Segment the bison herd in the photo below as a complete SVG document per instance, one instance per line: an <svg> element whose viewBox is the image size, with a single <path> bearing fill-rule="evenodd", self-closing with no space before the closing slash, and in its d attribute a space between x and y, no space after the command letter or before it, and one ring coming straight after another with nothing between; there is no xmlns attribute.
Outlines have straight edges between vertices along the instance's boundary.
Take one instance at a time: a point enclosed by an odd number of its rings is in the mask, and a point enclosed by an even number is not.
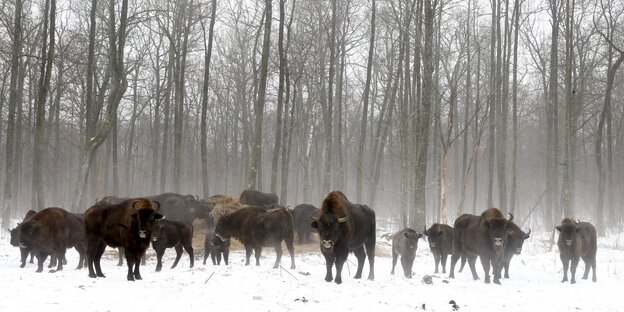
<svg viewBox="0 0 624 312"><path fill-rule="evenodd" d="M320 209L308 204L301 204L292 209L281 206L276 195L246 189L237 200L229 196L215 195L207 199L200 199L195 196L171 193L135 198L104 197L82 213L72 213L57 207L46 208L38 212L30 210L19 225L10 231L12 245L20 248L21 256L20 267L24 267L29 254L37 259L37 272L43 272L43 264L49 255L51 272L63 270L66 249L75 248L80 256L76 270L87 266L89 278L104 277L100 262L106 246L119 248L121 264L123 254L128 268L127 280L141 280L140 266L150 242L157 255L156 271L162 270L162 258L166 249L175 247L176 257L171 269L176 267L184 250L189 254L191 269L194 265L193 234L193 219L205 220L209 228L204 239L204 265L209 256L214 265L220 265L222 257L227 266L231 239L235 237L244 247L247 266L253 253L258 266L263 247L274 247L276 256L273 268L280 267L283 241L287 247L290 257L290 268L295 270L294 240L296 232L300 243L311 242L310 236L315 230L318 234L320 250L326 261L326 282L342 283L342 270L349 253L353 252L357 260L357 269L354 278L361 278L366 257L369 264L368 279L373 281L376 238L376 222L375 211L366 205L353 203L340 191L330 192L323 201ZM524 241L530 237L531 229L525 232L514 222L512 213L507 219L499 209L491 208L478 215L464 214L457 218L452 226L435 223L421 233L411 228L405 228L392 235L392 275L400 256L404 276L410 279L419 239L426 236L435 264L435 273L439 273L439 264L445 274L447 258L451 255L450 278L454 278L456 263L461 260L460 273L467 261L473 277L477 281L476 259L479 258L483 268L485 283L490 283L490 273L494 283L499 284L504 268L504 278L509 278L509 265L513 256L521 253ZM592 269L592 281L596 282L596 230L591 223L576 221L566 218L556 229L559 233L558 245L564 273L562 282L568 281L568 268L571 283L576 283L575 274L580 258L585 262L584 280Z"/></svg>

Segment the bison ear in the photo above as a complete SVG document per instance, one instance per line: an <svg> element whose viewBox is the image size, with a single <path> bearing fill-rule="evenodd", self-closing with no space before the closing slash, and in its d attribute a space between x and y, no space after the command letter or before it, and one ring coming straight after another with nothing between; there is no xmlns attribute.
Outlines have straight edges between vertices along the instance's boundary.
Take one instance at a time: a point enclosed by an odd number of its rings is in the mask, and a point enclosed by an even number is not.
<svg viewBox="0 0 624 312"><path fill-rule="evenodd" d="M581 229L582 228L576 227L575 230L576 233L579 233Z"/></svg>
<svg viewBox="0 0 624 312"><path fill-rule="evenodd" d="M319 221L315 220L311 223L311 227L317 229L318 229L318 222Z"/></svg>
<svg viewBox="0 0 624 312"><path fill-rule="evenodd" d="M561 226L556 226L556 230L560 232L561 232L562 229Z"/></svg>
<svg viewBox="0 0 624 312"><path fill-rule="evenodd" d="M154 216L154 218L158 220L159 219L163 219L163 215L161 214L155 213Z"/></svg>

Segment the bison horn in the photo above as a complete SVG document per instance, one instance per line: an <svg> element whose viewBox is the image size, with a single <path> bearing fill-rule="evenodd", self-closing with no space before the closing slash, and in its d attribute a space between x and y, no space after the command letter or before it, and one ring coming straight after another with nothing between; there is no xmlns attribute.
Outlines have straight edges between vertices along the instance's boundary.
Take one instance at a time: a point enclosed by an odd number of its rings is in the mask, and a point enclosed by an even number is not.
<svg viewBox="0 0 624 312"><path fill-rule="evenodd" d="M527 234L526 233L527 237L531 234L531 230L529 227L529 230Z"/></svg>
<svg viewBox="0 0 624 312"><path fill-rule="evenodd" d="M196 201L199 201L200 199L198 195L194 195Z"/></svg>
<svg viewBox="0 0 624 312"><path fill-rule="evenodd" d="M507 213L511 216L510 217L508 221L509 222L511 222L514 218L513 214L511 213Z"/></svg>
<svg viewBox="0 0 624 312"><path fill-rule="evenodd" d="M135 205L141 201L139 200L135 200L137 201L134 201L131 207L133 211L133 212L137 212Z"/></svg>
<svg viewBox="0 0 624 312"><path fill-rule="evenodd" d="M341 223L345 223L348 219L348 218L346 215L345 217L339 218L338 217L338 222Z"/></svg>
<svg viewBox="0 0 624 312"><path fill-rule="evenodd" d="M319 221L319 217L311 216L310 215L311 220L319 222L317 221Z"/></svg>
<svg viewBox="0 0 624 312"><path fill-rule="evenodd" d="M159 202L154 200L153 202L157 205L156 211L158 211L160 209L161 205Z"/></svg>

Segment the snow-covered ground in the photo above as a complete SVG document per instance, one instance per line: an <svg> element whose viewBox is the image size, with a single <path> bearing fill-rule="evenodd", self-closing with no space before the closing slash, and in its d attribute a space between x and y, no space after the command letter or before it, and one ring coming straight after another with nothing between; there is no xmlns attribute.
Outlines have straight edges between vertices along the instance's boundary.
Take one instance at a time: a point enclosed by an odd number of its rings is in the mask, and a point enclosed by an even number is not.
<svg viewBox="0 0 624 312"><path fill-rule="evenodd" d="M447 278L448 274L433 274L434 264L426 242L420 240L414 267L414 278L404 279L399 261L395 276L390 275L391 261L389 243L380 238L378 242L374 281L352 279L356 266L355 257L351 254L343 272L343 285L324 282L325 270L324 259L314 246L306 246L307 252L296 252L296 270L288 269L290 261L287 251L282 259L282 269L272 269L275 253L269 248L264 248L260 267L244 265L244 254L240 251L231 252L229 266L213 266L210 261L202 265L202 248L196 248L195 268L189 269L188 255L184 254L177 268L169 269L175 254L174 249L167 249L163 271L154 273L156 262L153 250L149 251L147 265L141 268L144 281L126 282L126 266L117 267L116 252L106 252L101 265L107 278L89 279L86 269L76 271L77 253L72 249L67 252L68 263L63 271L55 273L35 273L36 264L29 264L24 268L19 268L19 249L9 245L8 232L0 238L0 311L238 311L332 311L341 310L364 311L454 311L450 301L455 301L461 311L624 311L624 304L619 296L624 294L624 240L622 234L600 239L597 260L597 283L580 279L585 265L581 261L577 274L578 284L561 283L562 268L555 245L552 252L543 241L549 234L534 235L527 241L522 255L513 258L510 270L511 279L502 280L502 286L472 280L468 267L453 280ZM425 274L433 276L433 285L427 285L420 282ZM483 271L477 261L478 274L483 277ZM366 262L363 277L369 276Z"/></svg>

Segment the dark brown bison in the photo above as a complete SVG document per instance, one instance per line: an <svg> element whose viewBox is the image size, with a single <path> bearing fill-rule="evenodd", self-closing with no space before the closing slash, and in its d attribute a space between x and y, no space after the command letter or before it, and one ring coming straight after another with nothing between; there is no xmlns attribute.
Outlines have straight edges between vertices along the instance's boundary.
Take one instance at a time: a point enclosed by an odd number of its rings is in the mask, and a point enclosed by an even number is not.
<svg viewBox="0 0 624 312"><path fill-rule="evenodd" d="M44 263L48 255L56 257L57 261L57 269L50 272L59 271L63 269L65 254L67 248L75 247L80 256L79 263L76 269L81 269L83 266L85 253L84 244L85 237L84 224L80 217L61 208L55 207L50 207L42 210L34 214L26 221L21 224L19 231L19 240L20 246L33 251L37 257L38 263L38 267L37 272L42 272Z"/></svg>
<svg viewBox="0 0 624 312"><path fill-rule="evenodd" d="M294 242L293 219L289 210L284 207L272 208L267 210L265 207L247 206L240 209L220 218L215 229L215 236L224 242L231 237L238 239L244 246L246 251L246 265L248 265L252 251L255 253L256 265L259 265L259 260L263 246L273 246L276 253L276 260L273 268L278 268L282 254L281 244L284 240L291 257L291 269L295 269L294 251L293 240Z"/></svg>
<svg viewBox="0 0 624 312"><path fill-rule="evenodd" d="M531 229L526 233L518 226L514 223L510 221L508 225L508 234L507 245L506 249L503 263L503 267L505 272L504 275L505 278L509 278L509 274L508 274L510 262L514 255L519 255L521 254L524 241L530 237Z"/></svg>
<svg viewBox="0 0 624 312"><path fill-rule="evenodd" d="M394 274L396 264L399 254L401 257L401 263L405 277L410 278L412 277L412 268L415 257L415 254L418 247L418 239L422 237L423 235L410 228L407 228L400 231L393 236L392 243L392 269L391 274Z"/></svg>
<svg viewBox="0 0 624 312"><path fill-rule="evenodd" d="M162 267L162 258L166 249L175 247L176 257L171 269L176 267L182 255L183 247L190 257L190 268L194 267L194 251L192 246L193 230L192 224L188 221L180 220L173 221L165 219L156 220L156 224L152 233L152 246L156 252L157 258L156 272L160 271Z"/></svg>
<svg viewBox="0 0 624 312"><path fill-rule="evenodd" d="M430 250L434 258L435 265L435 269L434 273L438 273L438 267L441 261L442 267L442 272L446 273L445 269L448 255L452 255L454 229L450 226L445 224L434 223L429 229L425 228L423 233L428 239Z"/></svg>
<svg viewBox="0 0 624 312"><path fill-rule="evenodd" d="M462 215L455 220L454 227L453 252L451 262L450 278L454 278L454 269L456 264L460 257L467 257L474 280L478 279L475 267L476 257L479 256L484 270L485 279L485 283L490 283L489 269L491 265L494 275L494 283L500 284L501 273L507 242L507 236L508 224L513 218L512 214L509 221L504 217L501 211L495 208L490 208L478 216L467 214Z"/></svg>
<svg viewBox="0 0 624 312"><path fill-rule="evenodd" d="M163 217L158 212L158 204L146 198L128 199L120 204L111 205L105 204L91 206L84 214L87 243L87 259L89 270L89 277L105 277L101 270L100 261L107 245L114 247L123 247L128 267L127 280L142 279L139 268L141 259L149 245L152 231L157 220Z"/></svg>
<svg viewBox="0 0 624 312"><path fill-rule="evenodd" d="M183 220L191 222L198 216L204 216L210 212L210 206L208 202L204 200L200 200L196 195L184 195L173 193L165 193L157 195L149 196L146 197L161 204L160 205L159 213L169 220Z"/></svg>
<svg viewBox="0 0 624 312"><path fill-rule="evenodd" d="M272 193L265 193L258 191L250 189L245 189L241 194L239 198L240 203L243 204L253 206L263 206L267 205L278 204L279 200L277 195Z"/></svg>
<svg viewBox="0 0 624 312"><path fill-rule="evenodd" d="M311 218L320 214L320 210L312 205L306 204L302 204L295 206L292 212L294 219L294 227L295 231L298 235L299 243L307 243L311 242L310 236L314 229L311 227L310 222Z"/></svg>
<svg viewBox="0 0 624 312"><path fill-rule="evenodd" d="M344 264L350 251L353 251L358 261L358 267L354 278L361 278L365 258L368 257L370 267L368 279L374 280L374 263L376 236L376 227L375 212L368 206L349 202L344 194L338 190L329 193L323 201L319 216L313 218L312 227L317 229L320 241L320 248L326 260L326 274L325 281L332 282L332 267L335 261L336 269L336 275L335 282L339 284L342 282L341 273Z"/></svg>
<svg viewBox="0 0 624 312"><path fill-rule="evenodd" d="M587 279L591 267L592 271L592 281L596 283L596 263L597 241L596 229L593 225L587 222L576 222L566 217L556 229L560 232L557 244L560 252L560 258L562 262L564 275L562 282L566 282L568 278L567 272L570 267L571 283L573 284L576 282L575 275L579 259L582 258L585 264L585 269L583 279Z"/></svg>
<svg viewBox="0 0 624 312"><path fill-rule="evenodd" d="M215 233L211 231L206 233L204 244L204 260L203 262L204 266L209 255L214 265L220 265L222 256L226 265L228 265L228 261L230 245L230 239L222 240L213 234Z"/></svg>
<svg viewBox="0 0 624 312"><path fill-rule="evenodd" d="M33 210L29 210L26 214L22 222L17 224L15 228L9 230L10 236L10 244L15 247L20 247L21 262L20 266L22 269L25 265L29 254L30 254L30 263L33 263L34 254L31 250L24 247L20 246L19 239L20 227L22 223L26 221L37 212Z"/></svg>

